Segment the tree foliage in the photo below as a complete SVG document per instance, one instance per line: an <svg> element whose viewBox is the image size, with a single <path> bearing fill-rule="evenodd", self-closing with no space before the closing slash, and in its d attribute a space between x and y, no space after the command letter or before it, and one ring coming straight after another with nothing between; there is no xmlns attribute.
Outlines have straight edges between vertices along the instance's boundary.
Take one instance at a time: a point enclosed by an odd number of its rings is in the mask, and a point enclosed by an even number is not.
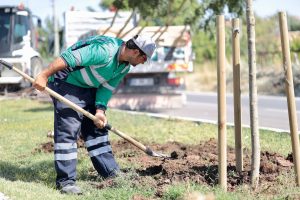
<svg viewBox="0 0 300 200"><path fill-rule="evenodd" d="M237 16L241 16L244 12L245 4L243 0L203 0L201 1L195 0L142 0L144 1L137 0L103 0L100 4L101 7L107 9L113 7L117 9L125 10L129 10L136 9L139 13L142 20L152 21L149 23L152 25L166 25L170 22L170 18L172 18L172 23L168 25L178 25L187 24L191 25L197 29L201 27L207 28L210 23L214 19L216 15L228 13Z"/></svg>
<svg viewBox="0 0 300 200"><path fill-rule="evenodd" d="M291 47L290 47L292 52L295 52L300 53L300 36L299 38L293 39L291 43Z"/></svg>
<svg viewBox="0 0 300 200"><path fill-rule="evenodd" d="M42 40L44 41L39 42L38 49L39 52L43 58L48 58L50 55L51 57L51 49L50 51L51 47L53 51L54 38L54 34L53 36L54 30L53 20L48 16L44 21L43 26L43 28L39 28L37 29L39 37L44 39Z"/></svg>
<svg viewBox="0 0 300 200"><path fill-rule="evenodd" d="M289 27L289 31L300 31L300 19L298 17L294 16L287 15L288 19L287 17Z"/></svg>

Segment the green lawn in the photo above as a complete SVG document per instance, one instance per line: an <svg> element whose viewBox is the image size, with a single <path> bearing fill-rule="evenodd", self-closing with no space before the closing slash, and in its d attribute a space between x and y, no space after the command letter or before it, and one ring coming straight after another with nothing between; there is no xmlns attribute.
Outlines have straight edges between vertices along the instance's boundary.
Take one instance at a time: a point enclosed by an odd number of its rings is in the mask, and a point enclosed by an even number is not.
<svg viewBox="0 0 300 200"><path fill-rule="evenodd" d="M69 196L60 194L55 188L55 173L53 163L53 154L40 152L36 154L35 150L41 144L52 140L46 137L46 133L53 130L53 116L52 105L48 103L41 103L36 101L25 99L18 100L0 100L0 191L12 199L107 199L132 199L132 197L138 195L150 199L155 197L153 188L148 188L144 186L138 186L130 184L130 179L123 179L117 180L119 183L116 187L99 190L90 185L94 182L101 181L101 179L91 180L88 171L92 166L89 159L84 152L79 152L79 162L77 167L78 175L78 185L85 191L84 196ZM114 110L110 110L108 113L109 122L114 126L145 144L150 143L164 143L168 141L176 141L187 144L197 144L201 141L211 138L217 138L217 126L210 124L187 122L152 118L142 115L132 115L125 112ZM198 185L193 183L175 185L171 185L161 199L181 199L185 193L189 192L198 191L205 193L213 193L217 199L269 199L273 198L282 199L297 196L300 192L289 175L282 175L278 180L278 184L274 185L274 190L278 191L274 197L266 193L255 193L248 190L248 186L242 186L235 192L224 192L217 187L211 187ZM289 135L284 133L277 133L260 130L262 150L266 150L276 152L287 156L291 151L291 144ZM251 137L249 129L243 129L243 141L245 147L250 148ZM228 145L234 146L233 133L233 128L228 128ZM111 140L121 139L111 133ZM131 165L120 161L121 165Z"/></svg>

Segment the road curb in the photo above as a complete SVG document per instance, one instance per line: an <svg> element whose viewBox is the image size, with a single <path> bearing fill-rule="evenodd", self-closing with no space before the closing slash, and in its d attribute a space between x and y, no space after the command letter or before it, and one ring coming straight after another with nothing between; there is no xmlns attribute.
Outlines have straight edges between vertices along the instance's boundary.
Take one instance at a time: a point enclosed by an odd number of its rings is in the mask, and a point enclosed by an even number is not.
<svg viewBox="0 0 300 200"><path fill-rule="evenodd" d="M135 115L145 115L151 117L164 119L173 120L177 120L188 121L198 123L205 123L217 125L217 121L211 120L201 119L197 118L183 117L175 117L168 115L164 114L152 113L146 112L130 111L126 110L112 109L122 112L124 112ZM290 134L290 132L286 130L273 128L263 127L259 127L259 130L274 131L272 132L281 133L286 133ZM227 123L227 126L235 127L233 123ZM250 126L246 125L242 125L243 128L250 128Z"/></svg>

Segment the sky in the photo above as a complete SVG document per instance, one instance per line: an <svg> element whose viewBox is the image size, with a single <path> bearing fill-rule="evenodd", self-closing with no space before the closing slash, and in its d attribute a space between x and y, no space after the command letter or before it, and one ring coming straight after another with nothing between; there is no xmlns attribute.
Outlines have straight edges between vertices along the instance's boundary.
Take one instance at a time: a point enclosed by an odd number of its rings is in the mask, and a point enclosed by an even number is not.
<svg viewBox="0 0 300 200"><path fill-rule="evenodd" d="M63 12L69 10L73 6L77 10L87 10L86 8L89 6L94 8L96 10L100 10L99 5L100 0L0 0L0 6L5 5L17 5L21 2L31 9L32 13L38 16L43 20L48 16L52 16L52 9L53 1L57 2L56 3L56 12L58 15L60 20L60 24L63 25ZM267 17L275 14L280 11L284 11L291 15L300 16L300 0L254 0L253 2L254 10L256 14L262 17Z"/></svg>
<svg viewBox="0 0 300 200"><path fill-rule="evenodd" d="M52 17L53 9L52 4L53 6L53 1L55 1L56 8L56 12L59 17L61 26L63 22L63 13L68 10L69 10L73 7L77 10L87 10L86 8L89 6L94 8L96 10L100 10L99 4L101 0L0 0L0 6L7 5L17 5L21 2L32 11L32 14L36 15L42 19L44 22L44 20L47 16Z"/></svg>

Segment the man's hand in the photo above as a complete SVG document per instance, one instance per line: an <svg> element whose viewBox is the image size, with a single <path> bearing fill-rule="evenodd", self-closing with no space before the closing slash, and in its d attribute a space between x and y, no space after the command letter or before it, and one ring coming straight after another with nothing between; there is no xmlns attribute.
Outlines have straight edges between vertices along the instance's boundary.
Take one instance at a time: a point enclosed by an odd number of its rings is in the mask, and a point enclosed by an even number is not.
<svg viewBox="0 0 300 200"><path fill-rule="evenodd" d="M45 89L48 79L47 74L46 76L43 72L39 74L36 78L33 84L33 88L34 86L37 90L41 91L45 90Z"/></svg>
<svg viewBox="0 0 300 200"><path fill-rule="evenodd" d="M58 71L59 71L66 68L67 67L65 62L64 61L61 57L59 57L54 60L54 61L50 63L48 68L44 69L36 78L32 86L41 91L45 90L46 84L47 86L48 77L49 77L54 74Z"/></svg>
<svg viewBox="0 0 300 200"><path fill-rule="evenodd" d="M107 123L107 117L106 119L105 112L103 110L97 109L96 111L96 115L95 113L96 121L95 119L94 123L97 127L101 129L104 128L104 127Z"/></svg>

